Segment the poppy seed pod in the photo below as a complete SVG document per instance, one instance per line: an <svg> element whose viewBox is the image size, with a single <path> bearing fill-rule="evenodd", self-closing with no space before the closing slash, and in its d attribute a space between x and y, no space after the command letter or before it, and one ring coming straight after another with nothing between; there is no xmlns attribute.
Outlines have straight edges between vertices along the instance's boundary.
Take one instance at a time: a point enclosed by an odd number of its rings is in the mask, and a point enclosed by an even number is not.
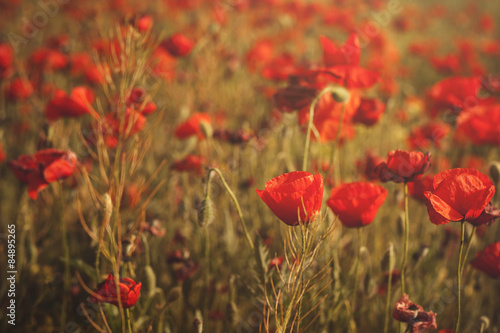
<svg viewBox="0 0 500 333"><path fill-rule="evenodd" d="M332 87L330 92L332 97L336 102L343 103L347 102L350 98L350 94L348 90L346 88L338 86L334 86L336 87Z"/></svg>

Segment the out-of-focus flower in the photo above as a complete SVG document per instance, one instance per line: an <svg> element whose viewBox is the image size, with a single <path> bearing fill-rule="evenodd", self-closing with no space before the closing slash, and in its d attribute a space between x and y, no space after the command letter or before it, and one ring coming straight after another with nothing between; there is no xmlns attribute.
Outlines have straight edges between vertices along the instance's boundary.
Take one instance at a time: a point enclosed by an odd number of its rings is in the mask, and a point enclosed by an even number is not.
<svg viewBox="0 0 500 333"><path fill-rule="evenodd" d="M408 323L410 329L409 332L414 333L418 333L423 332L434 329L437 329L436 315L433 311L427 312L419 305L410 301L408 294L404 294L395 304L393 310L393 318L401 322Z"/></svg>
<svg viewBox="0 0 500 333"><path fill-rule="evenodd" d="M72 175L75 169L77 159L74 153L70 151L63 151L55 149L46 149L38 152L32 156L26 155L22 155L16 160L7 162L9 167L20 181L28 185L28 194L32 199L36 199L39 192L48 186L48 184L68 177Z"/></svg>
<svg viewBox="0 0 500 333"><path fill-rule="evenodd" d="M387 190L381 186L374 183L364 182L354 182L340 185L332 189L331 196L326 203L339 218L343 226L350 228L357 228L365 226L372 223L380 207L385 201L387 194Z"/></svg>
<svg viewBox="0 0 500 333"><path fill-rule="evenodd" d="M272 259L271 259L269 263L269 268L270 270L275 268L280 269L284 261L284 258L282 257L276 257Z"/></svg>
<svg viewBox="0 0 500 333"><path fill-rule="evenodd" d="M34 89L32 84L30 81L20 78L15 78L5 89L5 95L8 100L13 101L27 100L33 93Z"/></svg>
<svg viewBox="0 0 500 333"><path fill-rule="evenodd" d="M342 108L344 108L343 114L342 127L339 139L343 140L354 137L355 133L351 120L354 114L358 108L360 103L360 97L352 93L348 101L345 103L336 102L330 94L324 94L319 100L315 108L313 119L313 123L319 134L319 141L323 143L333 141L337 138L337 134L341 118ZM300 125L307 125L309 118L309 106L300 110L298 114L299 122ZM313 132L310 137L314 140L317 139Z"/></svg>
<svg viewBox="0 0 500 333"><path fill-rule="evenodd" d="M493 196L495 192L495 187L493 183L487 176L476 170L472 169L462 169L458 168L441 172L434 177L433 186L433 190L424 193L427 199L427 209L431 222L438 225L447 223L451 221L468 221L477 219L483 212Z"/></svg>
<svg viewBox="0 0 500 333"><path fill-rule="evenodd" d="M387 162L383 162L376 167L376 171L379 175L379 179L383 182L392 181L396 183L411 182L419 179L423 173L429 169L430 165L429 154L423 154L422 152L412 151L410 152L399 150L388 152Z"/></svg>
<svg viewBox="0 0 500 333"><path fill-rule="evenodd" d="M378 174L375 169L380 163L384 162L384 159L372 153L371 151L367 151L363 160L357 160L356 165L358 170L367 180L371 181L379 179Z"/></svg>
<svg viewBox="0 0 500 333"><path fill-rule="evenodd" d="M492 98L479 98L478 93L481 88L482 84L480 77L450 77L436 83L430 90L428 95L430 104L430 111L432 116L436 116L441 111L451 111L458 113L462 110L480 105L487 105L492 103Z"/></svg>
<svg viewBox="0 0 500 333"><path fill-rule="evenodd" d="M90 299L90 303L109 303L118 306L118 297L117 288L112 274L109 274L107 279L99 284L95 293ZM119 278L119 288L121 304L123 308L130 308L134 306L139 298L142 282L137 283L133 280L129 278Z"/></svg>
<svg viewBox="0 0 500 333"><path fill-rule="evenodd" d="M470 263L473 267L485 273L492 278L496 279L500 278L500 242L496 242L489 245L484 249L476 254L475 258Z"/></svg>
<svg viewBox="0 0 500 333"><path fill-rule="evenodd" d="M385 111L385 104L379 100L375 99L361 98L359 107L358 108L353 116L353 123L359 123L363 124L367 126L372 126L376 124L381 118Z"/></svg>
<svg viewBox="0 0 500 333"><path fill-rule="evenodd" d="M420 201L425 203L427 200L424 194L426 191L430 191L433 190L433 184L434 176L430 175L426 175L413 182L408 183L408 191L410 195L411 196L416 199Z"/></svg>
<svg viewBox="0 0 500 333"><path fill-rule="evenodd" d="M457 127L456 136L465 136L471 140L476 145L490 145L499 146L500 144L500 125L500 104L497 104L489 106L479 106L465 110L461 113L457 119Z"/></svg>
<svg viewBox="0 0 500 333"><path fill-rule="evenodd" d="M264 190L255 190L260 197L280 220L289 225L294 226L299 225L299 218L302 223L308 223L313 222L319 213L321 206L324 188L322 176L320 174L312 175L311 173L303 171L293 171L295 172L286 173L272 179L267 182Z"/></svg>
<svg viewBox="0 0 500 333"><path fill-rule="evenodd" d="M11 76L13 72L13 65L14 53L12 49L9 45L2 43L0 43L0 79L4 79L7 78Z"/></svg>
<svg viewBox="0 0 500 333"><path fill-rule="evenodd" d="M441 122L432 122L422 126L414 127L411 132L408 140L409 140L410 149L414 150L419 149L429 149L433 145L440 149L442 140L448 135L450 131L450 127L448 124Z"/></svg>
<svg viewBox="0 0 500 333"><path fill-rule="evenodd" d="M191 155L187 155L184 159L176 161L172 164L171 168L172 170L181 171L187 171L196 173L202 175L204 174L204 168L205 160L203 157L195 155L189 154Z"/></svg>
<svg viewBox="0 0 500 333"><path fill-rule="evenodd" d="M89 88L80 86L72 89L72 90L69 96L64 90L58 90L55 95L45 108L45 116L48 120L53 121L59 119L59 118L70 117L74 118L83 116L83 115L92 113L91 106L94 100L94 92Z"/></svg>
<svg viewBox="0 0 500 333"><path fill-rule="evenodd" d="M203 126L211 128L211 116L207 113L196 112L189 117L186 121L177 126L174 134L177 138L181 139L185 139L195 135L201 140L205 138L205 135Z"/></svg>
<svg viewBox="0 0 500 333"><path fill-rule="evenodd" d="M195 44L191 39L187 38L184 34L180 33L175 33L166 40L161 43L160 46L170 53L173 57L184 57L188 55L191 51Z"/></svg>

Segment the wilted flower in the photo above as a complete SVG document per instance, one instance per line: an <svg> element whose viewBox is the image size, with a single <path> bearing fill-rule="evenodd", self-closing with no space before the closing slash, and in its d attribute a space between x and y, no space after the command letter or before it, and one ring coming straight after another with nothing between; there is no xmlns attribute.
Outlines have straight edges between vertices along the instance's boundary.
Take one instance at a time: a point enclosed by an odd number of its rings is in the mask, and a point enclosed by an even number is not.
<svg viewBox="0 0 500 333"><path fill-rule="evenodd" d="M118 301L117 290L114 279L113 275L109 274L107 279L98 285L98 287L95 292L95 296L91 297L90 302L95 303L109 303L118 306ZM135 305L139 297L141 288L141 282L137 283L129 278L119 278L119 287L121 303L123 308L129 308Z"/></svg>
<svg viewBox="0 0 500 333"><path fill-rule="evenodd" d="M437 329L436 315L433 311L425 312L421 306L410 301L408 294L404 294L395 304L393 310L393 317L400 322L404 322L408 323L410 331L408 332L415 333L424 332L433 329Z"/></svg>

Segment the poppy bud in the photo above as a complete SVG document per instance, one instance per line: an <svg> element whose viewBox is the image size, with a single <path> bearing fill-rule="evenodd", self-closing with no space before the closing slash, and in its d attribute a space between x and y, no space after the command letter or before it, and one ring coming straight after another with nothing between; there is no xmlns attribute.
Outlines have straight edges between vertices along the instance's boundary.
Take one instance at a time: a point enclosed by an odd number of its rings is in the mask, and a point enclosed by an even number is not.
<svg viewBox="0 0 500 333"><path fill-rule="evenodd" d="M198 212L198 220L200 227L205 227L211 224L214 220L214 209L212 200L208 197L202 201Z"/></svg>
<svg viewBox="0 0 500 333"><path fill-rule="evenodd" d="M202 333L203 331L203 322L198 318L196 318L193 322L193 333Z"/></svg>
<svg viewBox="0 0 500 333"><path fill-rule="evenodd" d="M490 321L488 317L484 316L481 316L480 319L481 327L484 329L488 329L490 325Z"/></svg>
<svg viewBox="0 0 500 333"><path fill-rule="evenodd" d="M169 304L174 302L179 299L182 295L182 289L180 286L176 286L169 291L166 297L166 303Z"/></svg>
<svg viewBox="0 0 500 333"><path fill-rule="evenodd" d="M500 162L496 161L492 161L489 167L489 170L491 177L495 184L498 184L500 179Z"/></svg>
<svg viewBox="0 0 500 333"><path fill-rule="evenodd" d="M156 276L152 267L148 265L148 266L145 267L145 271L148 283L149 292L149 296L153 296L155 292L156 286Z"/></svg>
<svg viewBox="0 0 500 333"><path fill-rule="evenodd" d="M394 268L395 256L393 243L391 242L390 241L388 250L385 253L381 262L381 267L382 271L392 271Z"/></svg>
<svg viewBox="0 0 500 333"><path fill-rule="evenodd" d="M336 86L331 89L331 95L333 99L337 102L341 103L345 103L350 100L350 95L349 91L345 88L344 87Z"/></svg>

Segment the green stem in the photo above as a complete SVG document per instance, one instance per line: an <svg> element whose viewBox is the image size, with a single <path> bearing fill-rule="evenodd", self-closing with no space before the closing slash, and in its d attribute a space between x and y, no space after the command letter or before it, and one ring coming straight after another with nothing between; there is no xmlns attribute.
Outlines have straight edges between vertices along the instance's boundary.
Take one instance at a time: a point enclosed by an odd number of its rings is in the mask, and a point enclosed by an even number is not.
<svg viewBox="0 0 500 333"><path fill-rule="evenodd" d="M340 179L340 170L339 166L337 162L339 161L339 157L335 155L338 155L338 145L340 140L343 123L344 116L345 112L345 103L342 103L341 113L339 119L339 123L336 134L332 149L331 157L331 161L329 169L329 174L333 168L334 173L335 177L334 176L335 184L338 184Z"/></svg>
<svg viewBox="0 0 500 333"><path fill-rule="evenodd" d="M360 262L361 244L361 239L362 229L357 227L358 244L356 262L355 268L354 287L353 301L352 302L353 313L355 312L358 284L359 266Z"/></svg>
<svg viewBox="0 0 500 333"><path fill-rule="evenodd" d="M305 143L303 161L302 166L302 170L306 170L307 168L308 152L309 152L310 140L313 123L314 111L315 107L319 100L326 92L330 92L331 91L331 87L326 87L314 98L310 106L309 111L309 116L307 130L306 135L306 139Z"/></svg>
<svg viewBox="0 0 500 333"><path fill-rule="evenodd" d="M457 305L457 316L456 320L454 333L459 333L460 318L461 312L461 268L462 256L463 248L465 233L465 221L461 221L461 238L460 245L458 262L457 275L457 296L458 300Z"/></svg>
<svg viewBox="0 0 500 333"><path fill-rule="evenodd" d="M306 238L305 240L306 234L306 230L307 226L302 224L301 223L302 239L302 252L301 256L302 256L301 260L305 260L306 248ZM297 332L300 332L301 312L302 305L303 299L305 297L301 297L299 302L298 313ZM303 289L303 274L300 274L300 282L299 289ZM302 269L303 271L303 266Z"/></svg>
<svg viewBox="0 0 500 333"><path fill-rule="evenodd" d="M129 308L127 308L126 310L125 308L125 313L127 325L129 333L132 333L131 323L130 314Z"/></svg>
<svg viewBox="0 0 500 333"><path fill-rule="evenodd" d="M404 226L403 253L403 257L400 271L401 275L402 294L405 294L406 291L405 286L405 271L407 255L408 250L409 228L409 223L408 200L408 189L407 182L404 182L404 205L405 215Z"/></svg>
<svg viewBox="0 0 500 333"><path fill-rule="evenodd" d="M236 197L226 182L222 174L219 169L215 168L213 168L208 171L207 179L208 177L208 182L210 182L210 176L212 172L216 172L219 177L225 189L231 198L237 210L238 215L239 217L240 223L244 231L245 236L248 244L253 251L254 249L254 245L252 240L246 227L242 214L240 206Z"/></svg>
<svg viewBox="0 0 500 333"><path fill-rule="evenodd" d="M386 303L385 313L384 328L384 333L387 333L389 328L389 322L391 306L391 302L392 280L392 272L394 265L394 257L392 254L392 244L390 245L389 266L389 272L387 288Z"/></svg>
<svg viewBox="0 0 500 333"><path fill-rule="evenodd" d="M474 235L477 228L478 227L474 225L470 235L469 238L468 243L465 254L464 258L461 265L461 275L463 272L463 270L465 266L468 256L471 246Z"/></svg>

